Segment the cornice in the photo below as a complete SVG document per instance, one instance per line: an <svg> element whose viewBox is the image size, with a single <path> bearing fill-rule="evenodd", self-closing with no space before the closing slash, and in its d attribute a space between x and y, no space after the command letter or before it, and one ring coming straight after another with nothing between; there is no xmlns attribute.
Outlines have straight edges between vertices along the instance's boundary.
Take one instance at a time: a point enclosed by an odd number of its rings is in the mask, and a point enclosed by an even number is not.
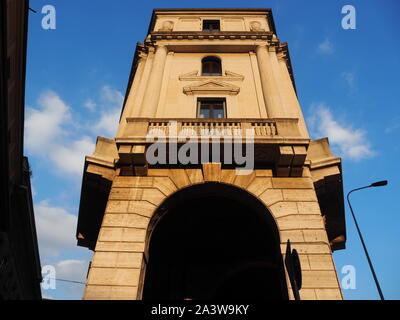
<svg viewBox="0 0 400 320"><path fill-rule="evenodd" d="M239 74L226 70L225 75L217 76L207 76L199 75L199 71L193 71L179 76L179 80L184 81L214 80L232 81L233 80L243 81L244 80L244 76L240 74Z"/></svg>
<svg viewBox="0 0 400 320"><path fill-rule="evenodd" d="M150 33L150 38L152 41L161 40L247 40L267 40L273 44L278 44L279 40L273 37L273 32L261 31L263 32L245 31L224 31L216 32L188 31L156 31Z"/></svg>

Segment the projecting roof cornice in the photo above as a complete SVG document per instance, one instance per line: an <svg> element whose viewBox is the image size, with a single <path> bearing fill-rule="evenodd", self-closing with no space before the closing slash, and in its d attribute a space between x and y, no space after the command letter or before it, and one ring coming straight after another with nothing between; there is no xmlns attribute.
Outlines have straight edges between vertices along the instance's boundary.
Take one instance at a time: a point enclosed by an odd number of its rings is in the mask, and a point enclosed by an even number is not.
<svg viewBox="0 0 400 320"><path fill-rule="evenodd" d="M189 31L158 31L154 32L151 32L150 35L152 41L159 40L212 40L216 39L223 40L247 40L245 39L254 40L268 40L269 42L278 44L279 40L275 37L273 37L273 32L261 31L263 32L245 31L225 31L215 32Z"/></svg>
<svg viewBox="0 0 400 320"><path fill-rule="evenodd" d="M199 75L199 71L194 71L180 75L178 79L182 81L203 80L222 80L224 81L237 80L241 81L244 80L244 76L240 74L239 74L226 70L225 75L217 76L207 76Z"/></svg>

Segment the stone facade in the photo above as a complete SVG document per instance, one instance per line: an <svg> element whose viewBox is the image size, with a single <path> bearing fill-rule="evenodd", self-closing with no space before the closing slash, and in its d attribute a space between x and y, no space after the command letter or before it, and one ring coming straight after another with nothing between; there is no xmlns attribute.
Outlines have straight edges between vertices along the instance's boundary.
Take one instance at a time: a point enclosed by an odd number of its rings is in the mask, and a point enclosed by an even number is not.
<svg viewBox="0 0 400 320"><path fill-rule="evenodd" d="M299 254L303 279L300 295L302 299L343 299L332 256L332 250L344 248L345 236L340 160L331 154L327 140L310 141L296 93L286 44L280 43L275 31L271 11L258 9L200 10L154 10L149 34L144 43L138 43L117 136L112 140L99 137L94 155L86 157L77 235L78 243L95 251L88 276L84 299L142 299L152 231L157 227L157 213L165 202L181 190L212 182L231 186L242 190L258 199L271 214L279 232L282 256L284 257L288 238ZM149 145L146 138L150 129L162 130L169 142L173 141L169 121L176 120L178 129L190 129L196 132L199 127L225 128L231 126L239 130L250 128L255 129L255 169L240 175L223 161L215 163L204 161L197 165L163 165L153 166L147 163L145 153ZM226 102L226 113L224 119L198 119L197 102L199 97L224 98ZM208 55L218 56L222 64L221 76L201 75L201 60ZM206 19L220 20L220 31L209 33L202 31L202 22ZM292 290L288 284L288 298L293 299Z"/></svg>

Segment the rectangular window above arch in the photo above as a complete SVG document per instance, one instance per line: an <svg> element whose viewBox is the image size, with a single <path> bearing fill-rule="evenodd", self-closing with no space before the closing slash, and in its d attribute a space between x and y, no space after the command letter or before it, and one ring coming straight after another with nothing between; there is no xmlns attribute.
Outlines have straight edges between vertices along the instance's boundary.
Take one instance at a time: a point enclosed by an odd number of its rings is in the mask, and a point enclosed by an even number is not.
<svg viewBox="0 0 400 320"><path fill-rule="evenodd" d="M197 118L212 119L221 119L226 118L226 99L224 98L199 98L198 100L197 113Z"/></svg>

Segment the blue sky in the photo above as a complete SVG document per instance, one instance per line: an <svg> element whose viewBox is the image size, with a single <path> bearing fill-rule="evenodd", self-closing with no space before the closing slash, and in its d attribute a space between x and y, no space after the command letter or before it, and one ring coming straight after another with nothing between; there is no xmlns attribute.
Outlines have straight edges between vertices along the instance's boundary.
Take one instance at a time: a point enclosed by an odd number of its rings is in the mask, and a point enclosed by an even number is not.
<svg viewBox="0 0 400 320"><path fill-rule="evenodd" d="M281 41L288 42L299 99L313 138L328 136L335 154L343 157L343 175L345 192L378 180L389 179L388 187L363 190L353 195L352 201L386 299L400 299L400 277L398 271L400 252L397 247L400 240L400 204L396 200L400 194L398 160L400 153L400 117L398 93L400 88L398 79L400 42L398 15L400 7L399 1L358 0L342 1L234 1L202 1L202 7L263 7L272 8L278 35ZM30 13L27 68L25 150L32 165L36 222L38 230L42 265L51 264L55 266L59 278L84 281L91 252L75 245L75 232L79 201L84 155L92 153L97 135L113 138L126 87L136 42L144 40L153 8L199 7L199 1L160 1L142 2L123 0L108 1L56 0L30 0L30 6L38 13ZM333 253L339 278L343 279L342 266L353 265L356 270L356 289L342 290L346 299L377 299L378 295L353 223L346 205L347 229L347 249ZM84 285L58 282L56 290L45 290L43 294L54 299L81 299ZM356 30L344 30L341 26L341 8L348 3L356 8ZM49 4L56 7L56 30L43 30L41 8Z"/></svg>

